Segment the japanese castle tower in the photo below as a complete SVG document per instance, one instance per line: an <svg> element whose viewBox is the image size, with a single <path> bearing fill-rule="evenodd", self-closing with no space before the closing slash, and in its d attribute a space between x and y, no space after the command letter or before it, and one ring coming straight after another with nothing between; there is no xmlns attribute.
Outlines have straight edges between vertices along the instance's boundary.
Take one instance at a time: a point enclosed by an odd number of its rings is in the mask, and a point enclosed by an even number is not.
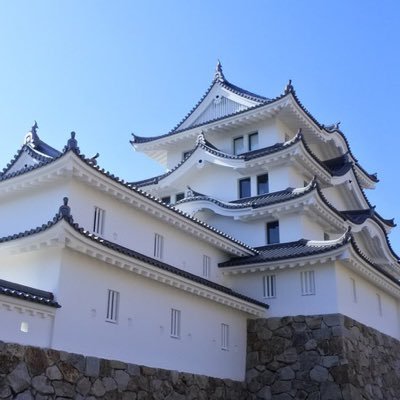
<svg viewBox="0 0 400 400"><path fill-rule="evenodd" d="M364 190L374 188L379 179L364 170L353 155L346 138L337 125L322 126L301 104L290 81L282 94L275 98L266 98L242 89L227 81L218 62L213 81L201 100L171 132L155 137L132 136L132 146L160 163L168 172L139 182L126 182L100 167L96 158L88 158L81 153L74 131L63 149L57 150L40 139L36 123L26 136L22 146L0 175L0 340L29 344L152 366L240 380L244 378L246 351L246 326L248 318L341 313L400 340L400 263L387 238L395 222L382 218L367 199Z"/></svg>

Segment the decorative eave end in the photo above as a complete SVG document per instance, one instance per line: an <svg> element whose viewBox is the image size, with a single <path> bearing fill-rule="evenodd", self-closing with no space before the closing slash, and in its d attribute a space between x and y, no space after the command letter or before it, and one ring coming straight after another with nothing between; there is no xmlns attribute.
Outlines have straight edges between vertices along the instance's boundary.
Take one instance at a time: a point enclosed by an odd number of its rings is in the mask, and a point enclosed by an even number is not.
<svg viewBox="0 0 400 400"><path fill-rule="evenodd" d="M71 210L69 206L68 205L68 197L64 197L63 200L63 205L60 206L59 210L59 214L61 218L66 220L68 221L72 221Z"/></svg>
<svg viewBox="0 0 400 400"><path fill-rule="evenodd" d="M221 82L225 81L225 78L222 70L222 66L220 60L218 60L215 71L214 78L214 82L218 81Z"/></svg>
<svg viewBox="0 0 400 400"><path fill-rule="evenodd" d="M290 93L295 93L295 92L294 88L292 84L292 80L290 78L288 82L288 83L285 88L284 93L286 95Z"/></svg>
<svg viewBox="0 0 400 400"><path fill-rule="evenodd" d="M76 133L73 130L71 133L71 136L63 150L64 153L70 150L71 150L78 154L80 153L80 149L79 149L77 140L75 138Z"/></svg>
<svg viewBox="0 0 400 400"><path fill-rule="evenodd" d="M202 130L197 137L196 140L196 146L197 146L201 144L201 145L205 145L206 144L205 139L204 133Z"/></svg>
<svg viewBox="0 0 400 400"><path fill-rule="evenodd" d="M34 124L31 129L27 134L25 137L24 141L24 145L25 144L29 145L34 148L37 144L39 140L38 134L37 133L37 129L39 128L37 123L35 119Z"/></svg>
<svg viewBox="0 0 400 400"><path fill-rule="evenodd" d="M352 235L351 230L352 230L351 226L348 226L347 230L343 236L343 244L350 242L352 238Z"/></svg>

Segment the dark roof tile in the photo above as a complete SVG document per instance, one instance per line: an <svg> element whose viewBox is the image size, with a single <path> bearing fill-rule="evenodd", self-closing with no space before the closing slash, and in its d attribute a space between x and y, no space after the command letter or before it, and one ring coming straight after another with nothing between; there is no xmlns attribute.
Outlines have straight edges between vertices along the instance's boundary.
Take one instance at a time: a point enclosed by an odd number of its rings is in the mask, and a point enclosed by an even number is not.
<svg viewBox="0 0 400 400"><path fill-rule="evenodd" d="M22 285L4 280L0 279L0 294L21 299L32 302L46 305L57 308L61 307L54 299L54 295L50 292L45 291Z"/></svg>

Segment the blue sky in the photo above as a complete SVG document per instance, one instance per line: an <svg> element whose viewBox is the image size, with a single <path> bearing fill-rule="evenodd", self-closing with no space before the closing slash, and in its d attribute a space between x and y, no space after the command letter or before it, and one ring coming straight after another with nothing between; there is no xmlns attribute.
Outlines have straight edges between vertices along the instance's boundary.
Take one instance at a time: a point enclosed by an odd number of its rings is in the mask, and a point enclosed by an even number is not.
<svg viewBox="0 0 400 400"><path fill-rule="evenodd" d="M366 193L383 217L395 217L400 224L399 189L399 130L396 118L399 112L398 94L400 87L399 24L400 2L359 0L349 1L238 1L234 0L170 1L24 1L0 1L0 101L1 137L0 165L4 166L17 151L34 120L38 121L40 138L61 150L72 130L76 131L81 151L90 156L100 152L99 165L126 180L138 180L161 172L160 168L140 154L134 152L129 143L131 132L144 136L166 133L180 120L198 100L211 82L217 58L221 60L226 78L235 84L268 97L273 97L281 93L288 79L292 79L300 100L321 123L327 124L339 121L356 157L369 172L377 172L381 181L375 190ZM400 228L396 228L391 236L393 247L400 253Z"/></svg>

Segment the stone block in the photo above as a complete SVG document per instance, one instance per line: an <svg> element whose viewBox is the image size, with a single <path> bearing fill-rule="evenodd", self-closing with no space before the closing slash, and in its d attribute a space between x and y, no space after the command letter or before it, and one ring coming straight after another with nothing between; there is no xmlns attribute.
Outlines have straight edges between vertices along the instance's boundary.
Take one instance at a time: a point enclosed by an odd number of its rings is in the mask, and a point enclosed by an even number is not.
<svg viewBox="0 0 400 400"><path fill-rule="evenodd" d="M51 380L61 380L62 378L62 374L58 367L56 365L52 365L46 369L46 376Z"/></svg>
<svg viewBox="0 0 400 400"><path fill-rule="evenodd" d="M29 374L25 363L21 362L15 368L7 377L8 382L12 389L15 393L19 393L30 387L31 383L31 378Z"/></svg>
<svg viewBox="0 0 400 400"><path fill-rule="evenodd" d="M123 361L113 360L109 360L110 366L113 369L126 369L126 363L122 362Z"/></svg>
<svg viewBox="0 0 400 400"><path fill-rule="evenodd" d="M97 377L99 376L100 368L100 361L98 358L94 357L89 357L89 355L86 359L85 375L92 377Z"/></svg>
<svg viewBox="0 0 400 400"><path fill-rule="evenodd" d="M101 380L99 378L95 380L91 388L91 394L92 394L97 397L105 396L106 390Z"/></svg>
<svg viewBox="0 0 400 400"><path fill-rule="evenodd" d="M278 373L278 379L283 380L291 380L295 378L295 373L292 369L292 368L288 366L283 368L282 368L277 371Z"/></svg>
<svg viewBox="0 0 400 400"><path fill-rule="evenodd" d="M90 391L92 385L90 381L87 377L83 377L77 382L76 387L77 392L84 396L86 396Z"/></svg>
<svg viewBox="0 0 400 400"><path fill-rule="evenodd" d="M80 376L80 372L74 367L69 363L64 361L60 361L58 364L58 367L62 375L65 380L71 383L75 383L78 379Z"/></svg>
<svg viewBox="0 0 400 400"><path fill-rule="evenodd" d="M126 390L126 389L131 378L130 378L129 374L122 370L116 370L114 373L114 379L117 385L119 391L123 391Z"/></svg>
<svg viewBox="0 0 400 400"><path fill-rule="evenodd" d="M54 393L54 389L52 385L51 386L51 382L46 376L42 375L40 376L36 376L32 378L32 387L36 390L41 394L52 394Z"/></svg>
<svg viewBox="0 0 400 400"><path fill-rule="evenodd" d="M313 381L320 382L325 382L327 381L329 377L329 373L327 369L321 366L317 365L318 366L313 367L310 372L310 377Z"/></svg>
<svg viewBox="0 0 400 400"><path fill-rule="evenodd" d="M71 383L63 381L53 381L53 388L54 386L56 396L61 397L70 398L74 398L75 396L75 392L74 387Z"/></svg>
<svg viewBox="0 0 400 400"><path fill-rule="evenodd" d="M18 400L34 400L34 398L30 392L30 391L26 390L28 391L22 392L24 393L20 393L13 399Z"/></svg>
<svg viewBox="0 0 400 400"><path fill-rule="evenodd" d="M342 326L343 324L343 315L339 314L328 314L323 316L323 322L329 327L338 326Z"/></svg>

